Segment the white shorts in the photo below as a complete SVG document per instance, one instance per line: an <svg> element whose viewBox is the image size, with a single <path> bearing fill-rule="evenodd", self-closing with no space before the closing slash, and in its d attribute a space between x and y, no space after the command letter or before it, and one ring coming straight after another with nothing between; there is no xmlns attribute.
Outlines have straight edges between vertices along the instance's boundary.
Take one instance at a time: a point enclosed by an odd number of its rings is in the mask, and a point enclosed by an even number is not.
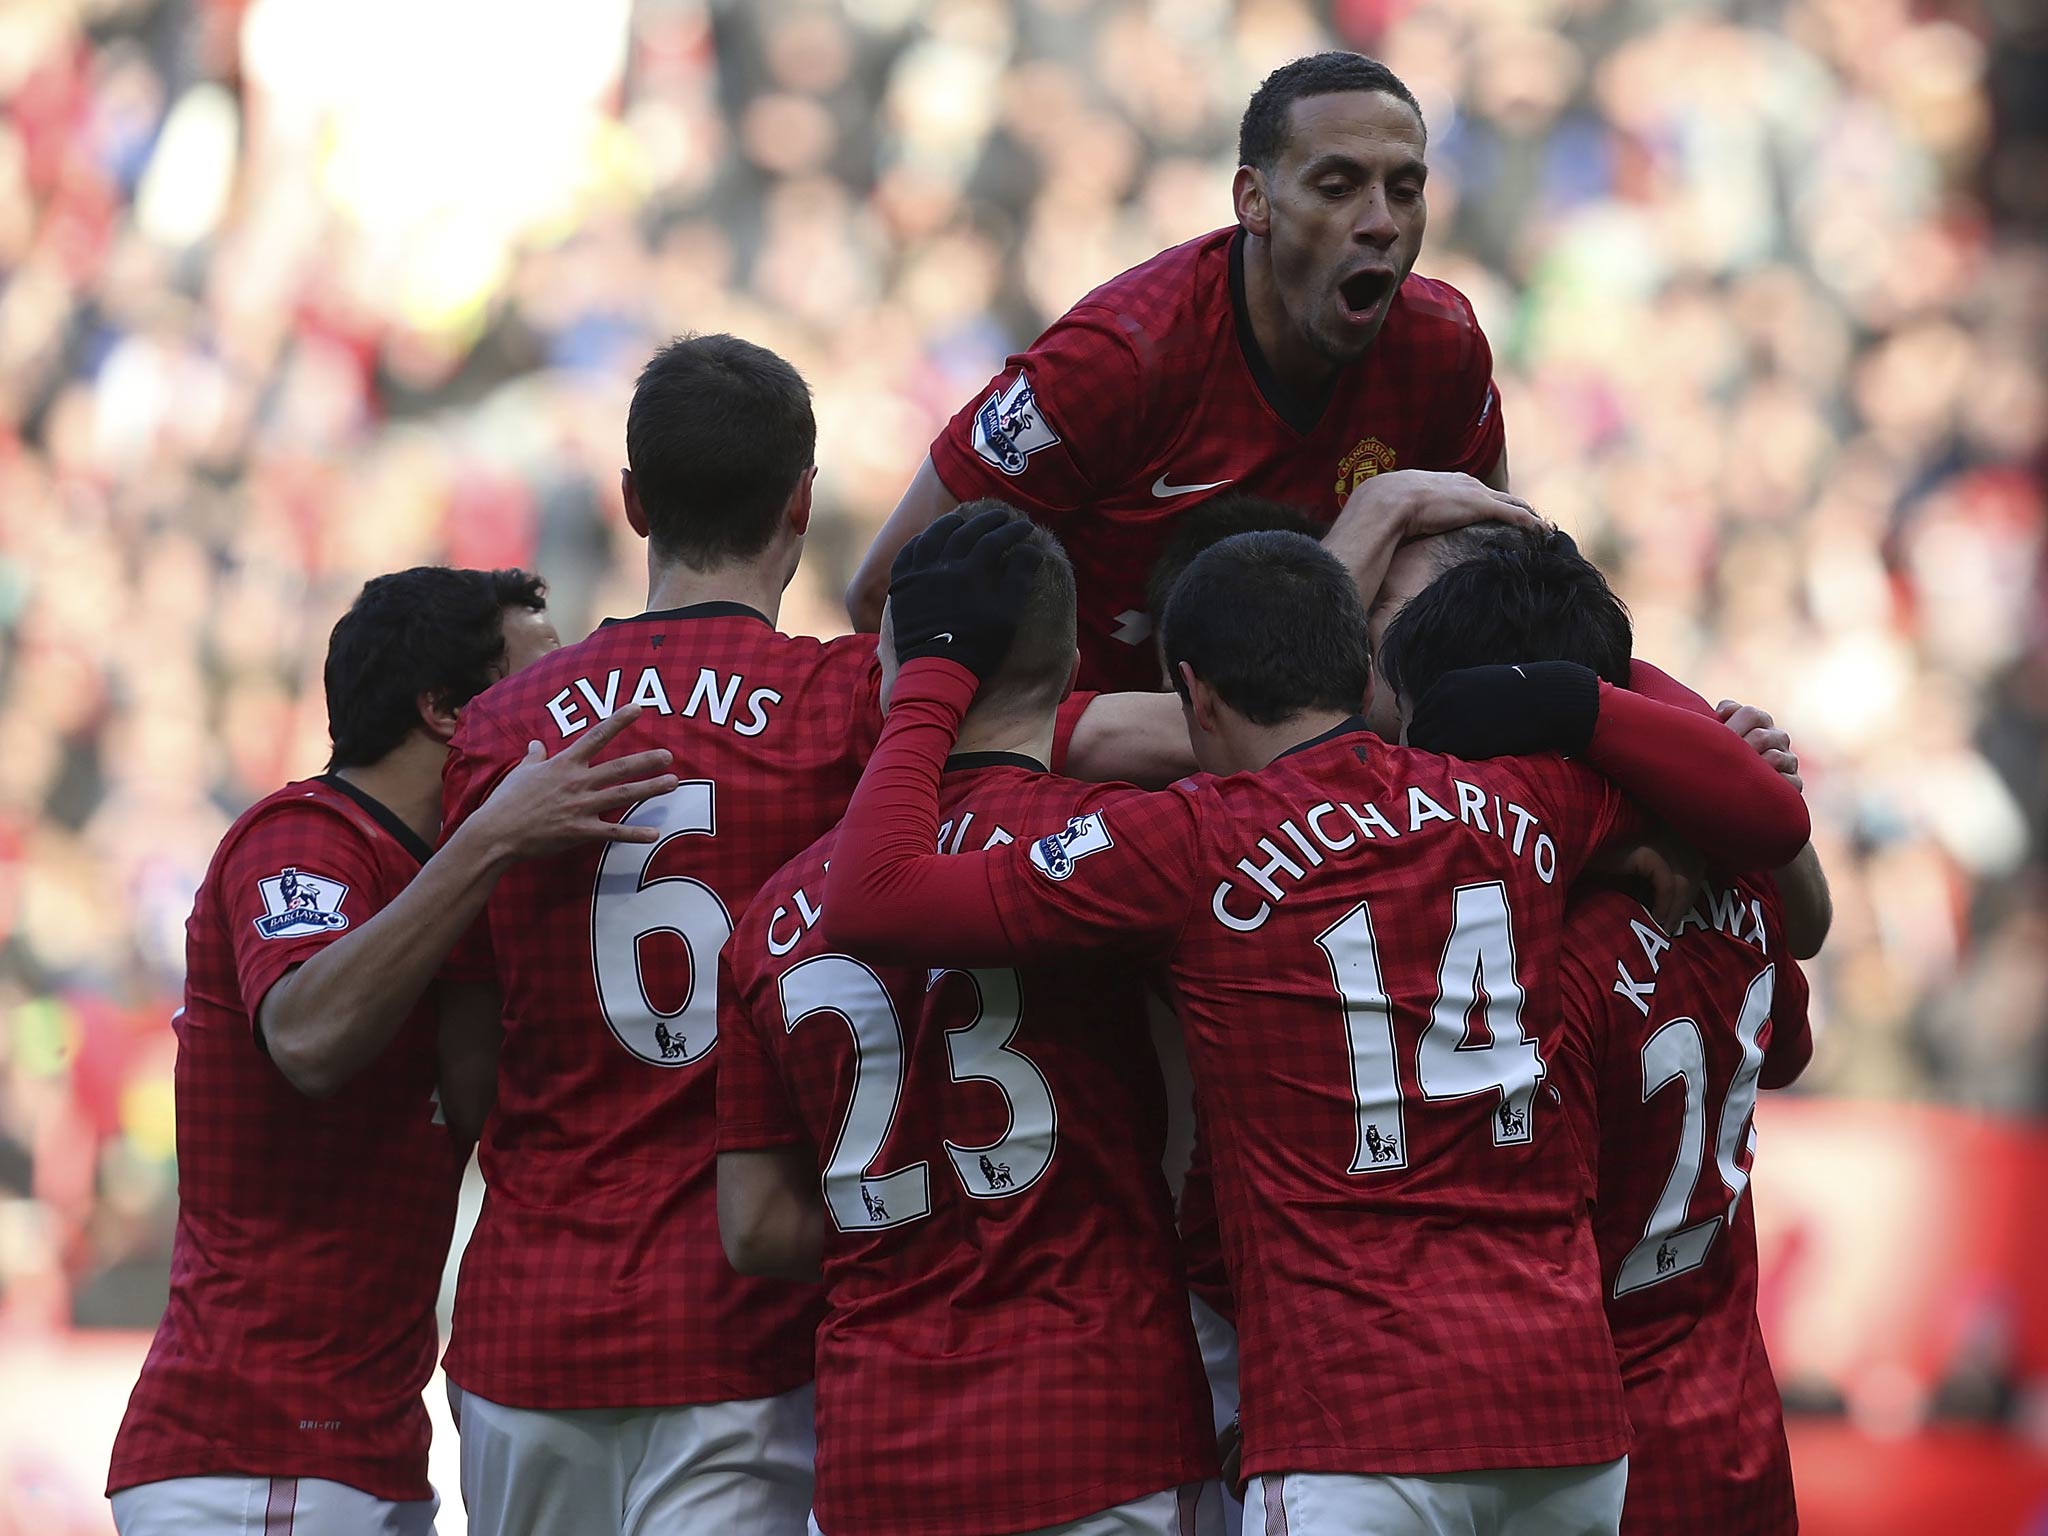
<svg viewBox="0 0 2048 1536"><path fill-rule="evenodd" d="M224 1475L169 1479L125 1488L110 1496L118 1536L433 1536L439 1499L391 1502L338 1482L308 1478L277 1478Z"/></svg>
<svg viewBox="0 0 2048 1536"><path fill-rule="evenodd" d="M1428 1475L1285 1474L1251 1478L1247 1487L1243 1536L1617 1536L1626 1488L1626 1457L1605 1464L1548 1469L1511 1469Z"/></svg>
<svg viewBox="0 0 2048 1536"><path fill-rule="evenodd" d="M1020 1533L1016 1536L1195 1536L1194 1518L1200 1485L1190 1484L1178 1489L1163 1490L1072 1521ZM808 1536L825 1536L813 1515L808 1523Z"/></svg>
<svg viewBox="0 0 2048 1536"><path fill-rule="evenodd" d="M1238 1337L1234 1326L1198 1296L1190 1295L1190 1310L1211 1395L1213 1424L1219 1436L1237 1414L1239 1400L1238 1377ZM1235 1536L1243 1527L1242 1507L1221 1481L1204 1483L1196 1521L1197 1536Z"/></svg>
<svg viewBox="0 0 2048 1536"><path fill-rule="evenodd" d="M744 1532L760 1536L802 1536L811 1499L815 1453L813 1388L808 1385L775 1398L643 1409L535 1410L506 1407L467 1391L460 1396L460 1479L472 1536L692 1536Z"/></svg>

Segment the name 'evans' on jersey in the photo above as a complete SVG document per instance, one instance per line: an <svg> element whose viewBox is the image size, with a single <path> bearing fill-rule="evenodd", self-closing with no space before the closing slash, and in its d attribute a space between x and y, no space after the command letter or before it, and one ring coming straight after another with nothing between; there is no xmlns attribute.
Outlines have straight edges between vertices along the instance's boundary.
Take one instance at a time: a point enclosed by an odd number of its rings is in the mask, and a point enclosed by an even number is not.
<svg viewBox="0 0 2048 1536"><path fill-rule="evenodd" d="M1212 898L1212 912L1220 924L1240 932L1253 932L1266 922L1274 905L1286 899L1281 877L1297 882L1326 861L1326 853L1345 853L1369 841L1385 841L1421 831L1437 823L1465 826L1500 839L1515 857L1529 860L1538 878L1546 885L1555 882L1558 852L1551 837L1539 829L1539 816L1518 803L1463 780L1452 779L1456 802L1455 814L1419 785L1407 785L1405 808L1398 803L1392 818L1375 802L1322 801L1296 818L1282 819L1274 831L1301 853L1298 861L1272 836L1260 837L1253 852L1237 861L1236 870L1265 897L1261 900L1235 878L1218 884Z"/></svg>
<svg viewBox="0 0 2048 1536"><path fill-rule="evenodd" d="M589 677L578 677L546 701L546 709L564 740L622 708L637 705L663 716L700 717L749 738L761 735L769 727L769 706L782 703L782 693L769 687L747 688L742 676L699 667L679 711L671 701L671 690L655 666L642 668L629 696L621 697L623 670L615 668L606 672L601 690ZM744 713L735 720L733 711L743 703Z"/></svg>

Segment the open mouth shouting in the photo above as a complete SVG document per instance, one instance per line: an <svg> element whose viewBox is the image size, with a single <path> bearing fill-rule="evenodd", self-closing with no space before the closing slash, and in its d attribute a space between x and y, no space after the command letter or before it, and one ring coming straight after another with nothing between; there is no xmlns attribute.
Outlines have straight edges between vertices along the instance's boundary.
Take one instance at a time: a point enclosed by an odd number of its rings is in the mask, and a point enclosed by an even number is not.
<svg viewBox="0 0 2048 1536"><path fill-rule="evenodd" d="M1397 274L1393 269L1370 268L1357 270L1343 279L1338 286L1338 296L1344 319L1350 324L1361 325L1376 321L1381 317L1397 286Z"/></svg>

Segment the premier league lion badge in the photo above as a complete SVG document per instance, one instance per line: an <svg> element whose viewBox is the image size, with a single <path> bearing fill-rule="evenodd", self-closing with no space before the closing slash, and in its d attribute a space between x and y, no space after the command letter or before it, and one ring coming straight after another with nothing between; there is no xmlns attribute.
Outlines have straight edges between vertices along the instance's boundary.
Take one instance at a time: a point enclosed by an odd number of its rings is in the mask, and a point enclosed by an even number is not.
<svg viewBox="0 0 2048 1536"><path fill-rule="evenodd" d="M1008 387L992 393L976 413L972 437L975 451L988 462L1012 477L1022 472L1031 454L1062 442L1037 405L1033 384L1022 372Z"/></svg>
<svg viewBox="0 0 2048 1536"><path fill-rule="evenodd" d="M1073 819L1062 832L1043 837L1033 844L1029 853L1030 861L1044 874L1056 881L1063 881L1072 874L1075 862L1091 853L1113 846L1113 842L1099 813L1090 813Z"/></svg>
<svg viewBox="0 0 2048 1536"><path fill-rule="evenodd" d="M258 881L259 890L268 912L253 923L264 939L302 936L347 928L350 919L340 910L349 888L342 883L288 866L278 875Z"/></svg>

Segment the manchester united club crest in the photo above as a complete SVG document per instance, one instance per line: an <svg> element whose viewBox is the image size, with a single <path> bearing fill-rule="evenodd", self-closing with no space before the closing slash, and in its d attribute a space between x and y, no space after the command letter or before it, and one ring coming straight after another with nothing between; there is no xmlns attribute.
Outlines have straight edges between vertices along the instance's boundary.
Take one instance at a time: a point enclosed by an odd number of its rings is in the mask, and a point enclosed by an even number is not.
<svg viewBox="0 0 2048 1536"><path fill-rule="evenodd" d="M1392 471L1396 466L1396 453L1376 437L1367 437L1354 446L1340 461L1335 486L1335 493L1340 503L1365 480L1381 473Z"/></svg>

